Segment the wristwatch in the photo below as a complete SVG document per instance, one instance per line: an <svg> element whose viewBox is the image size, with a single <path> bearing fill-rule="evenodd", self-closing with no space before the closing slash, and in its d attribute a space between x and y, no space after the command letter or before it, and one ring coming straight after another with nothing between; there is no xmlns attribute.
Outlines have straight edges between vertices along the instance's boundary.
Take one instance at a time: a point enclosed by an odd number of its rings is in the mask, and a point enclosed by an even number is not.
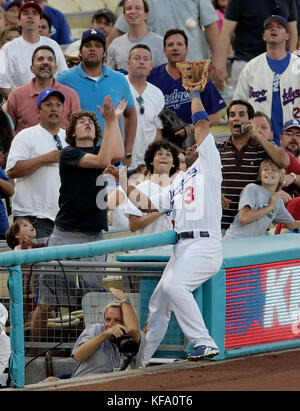
<svg viewBox="0 0 300 411"><path fill-rule="evenodd" d="M131 302L128 297L124 300L119 301L120 304L127 303L127 304L131 304Z"/></svg>
<svg viewBox="0 0 300 411"><path fill-rule="evenodd" d="M293 178L294 179L293 182L293 184L296 180L297 176L294 172L290 172L290 174Z"/></svg>
<svg viewBox="0 0 300 411"><path fill-rule="evenodd" d="M125 153L125 158L127 159L132 157L132 153Z"/></svg>

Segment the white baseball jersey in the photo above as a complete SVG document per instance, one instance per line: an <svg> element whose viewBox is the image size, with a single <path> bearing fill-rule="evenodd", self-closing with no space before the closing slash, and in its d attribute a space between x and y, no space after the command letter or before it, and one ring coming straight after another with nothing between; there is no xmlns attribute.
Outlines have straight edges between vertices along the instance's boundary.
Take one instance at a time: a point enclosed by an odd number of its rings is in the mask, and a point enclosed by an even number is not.
<svg viewBox="0 0 300 411"><path fill-rule="evenodd" d="M167 195L162 195L160 204L162 209L172 209L174 213L174 218L175 224L174 228L177 233L195 230L208 231L210 236L221 240L221 219L222 215L221 198L221 183L222 179L220 155L216 147L213 135L210 133L203 142L197 149L199 156L192 166L186 171L181 171L174 180Z"/></svg>

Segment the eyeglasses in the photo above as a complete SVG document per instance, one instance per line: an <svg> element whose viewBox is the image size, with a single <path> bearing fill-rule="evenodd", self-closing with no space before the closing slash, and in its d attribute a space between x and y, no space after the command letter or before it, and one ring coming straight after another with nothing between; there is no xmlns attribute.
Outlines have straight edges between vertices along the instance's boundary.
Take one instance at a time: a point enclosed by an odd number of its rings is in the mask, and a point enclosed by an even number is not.
<svg viewBox="0 0 300 411"><path fill-rule="evenodd" d="M62 144L59 136L57 135L55 135L53 136L56 142L56 146L58 150L62 150L63 149L63 145Z"/></svg>
<svg viewBox="0 0 300 411"><path fill-rule="evenodd" d="M283 134L289 137L294 137L292 136L299 137L300 137L300 131L296 132L290 131L284 131Z"/></svg>
<svg viewBox="0 0 300 411"><path fill-rule="evenodd" d="M140 114L143 115L145 111L144 102L143 98L141 97L143 96L140 96L135 99L138 101L140 108Z"/></svg>

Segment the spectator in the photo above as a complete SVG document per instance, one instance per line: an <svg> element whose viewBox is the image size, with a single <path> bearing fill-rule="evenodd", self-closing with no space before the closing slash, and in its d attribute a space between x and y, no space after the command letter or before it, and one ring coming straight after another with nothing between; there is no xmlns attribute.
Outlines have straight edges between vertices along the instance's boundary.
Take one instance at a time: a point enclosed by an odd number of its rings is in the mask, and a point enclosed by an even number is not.
<svg viewBox="0 0 300 411"><path fill-rule="evenodd" d="M150 198L156 209L159 209L159 204L156 203L155 199L158 198L161 191L168 190L172 179L178 170L179 166L178 151L177 147L166 140L154 141L149 145L145 153L145 163L150 173L149 178L138 185L138 190ZM148 213L143 212L134 205L130 201L128 206L129 224L129 229L139 235L161 232L173 229L172 220L170 216L170 212L159 211L155 211Z"/></svg>
<svg viewBox="0 0 300 411"><path fill-rule="evenodd" d="M168 63L153 68L147 80L160 89L163 93L165 97L165 107L172 110L186 123L190 125L192 132L194 128L192 124L190 98L189 94L182 85L181 77L175 63L180 63L186 61L189 52L188 43L188 38L185 32L179 29L171 29L166 32L164 36L164 50ZM226 106L226 105L213 83L209 81L205 89L201 94L202 101L210 119L210 126L218 125L220 118L219 111ZM176 143L183 146L184 137L186 139L186 127L175 133ZM192 141L187 145L191 145ZM167 136L163 134L165 138Z"/></svg>
<svg viewBox="0 0 300 411"><path fill-rule="evenodd" d="M224 234L232 222L238 210L239 197L242 190L248 183L256 181L260 164L268 156L281 168L286 168L289 164L289 159L283 161L281 154L276 146L265 139L257 130L252 120L254 116L254 111L252 106L248 102L241 100L233 100L227 108L228 124L231 135L228 139L217 145L221 156L223 181L222 182L222 204L223 208L222 223L222 230Z"/></svg>
<svg viewBox="0 0 300 411"><path fill-rule="evenodd" d="M58 69L56 61L56 57L53 49L47 45L43 45L36 48L32 56L32 62L30 68L34 78L27 84L19 87L12 91L8 98L6 110L11 117L15 127L16 134L23 129L36 125L38 122L38 114L36 108L36 102L41 91L48 88L54 88L64 94L65 98L63 116L61 124L61 128L65 129L69 118L72 113L80 109L80 103L79 98L75 91L69 87L61 84L57 82L54 76Z"/></svg>
<svg viewBox="0 0 300 411"><path fill-rule="evenodd" d="M299 160L300 158L300 120L294 119L288 121L283 125L282 132L280 138L280 142L282 147L286 149L290 152Z"/></svg>
<svg viewBox="0 0 300 411"><path fill-rule="evenodd" d="M210 0L196 0L191 2L190 0L157 0L148 0L149 8L149 16L147 20L147 25L148 29L159 35L164 36L166 31L175 28L187 31L190 47L189 53L187 59L195 61L206 59L210 56L210 51L214 57L216 51L219 36L217 24L218 16ZM128 31L128 25L123 16L120 16L115 25L108 38L108 46L114 38Z"/></svg>
<svg viewBox="0 0 300 411"><path fill-rule="evenodd" d="M3 240L5 239L5 233L9 226L7 211L3 200L6 198L10 199L10 198L14 193L14 186L13 184L7 176L5 172L0 165L0 239Z"/></svg>
<svg viewBox="0 0 300 411"><path fill-rule="evenodd" d="M51 7L47 5L47 0L34 0L42 9L44 14L48 16L52 24L51 35L51 39L55 41L60 45L64 45L72 43L74 40L72 36L70 28L66 18L63 13L59 10L55 8Z"/></svg>
<svg viewBox="0 0 300 411"><path fill-rule="evenodd" d="M284 147L278 147L278 150L284 162L287 154L289 156L290 164L285 170L285 183L283 187L284 192L282 194L283 200L285 204L291 197L288 199L289 195L285 195L286 191L288 194L291 190L291 195L295 195L295 189L300 189L300 163L298 159L288 150ZM261 112L255 112L253 121L259 133L269 141L272 142L273 140L273 135L272 124L268 116ZM292 123L288 122L288 126ZM299 123L296 121L297 125Z"/></svg>
<svg viewBox="0 0 300 411"><path fill-rule="evenodd" d="M295 71L295 66L299 57L286 51L286 42L289 37L287 21L280 16L271 16L264 22L264 28L263 38L266 43L266 52L256 57L246 64L240 74L238 82L233 98L246 100L252 105L254 109L262 111L268 115L271 119L275 143L279 146L282 127L284 122L293 117L300 111L300 101L296 97L297 90L300 90L300 80L298 80L299 75Z"/></svg>
<svg viewBox="0 0 300 411"><path fill-rule="evenodd" d="M152 55L152 60L154 67L164 63L166 60L163 54L163 38L154 32L149 31L146 25L146 21L149 15L149 8L146 0L125 0L123 7L124 18L128 24L128 33L114 39L112 43L109 45L107 55L107 65L114 70L123 70L127 71L127 63L129 51L134 45L141 44L145 44L150 48Z"/></svg>
<svg viewBox="0 0 300 411"><path fill-rule="evenodd" d="M4 10L6 11L5 15L6 19L6 26L17 26L19 22L18 19L18 15L20 7L21 7L22 1L16 0L9 2L4 5Z"/></svg>
<svg viewBox="0 0 300 411"><path fill-rule="evenodd" d="M122 115L127 103L123 99L116 111L109 95L104 99L104 108L98 107L105 122L103 141L100 148L97 144L101 136L100 128L95 114L84 110L72 114L66 133L66 140L69 145L62 151L60 159L60 176L61 184L58 201L59 209L55 219L55 226L49 240L49 246L86 243L103 239L102 230L108 230L107 219L107 205L105 201L106 185L102 177L103 169L114 160L121 158L124 154L124 148L117 119ZM69 275L66 283L64 275L42 274L40 278L39 299L40 312L36 322L40 324L39 329L45 329L48 313L52 311L52 306L60 305L65 306L77 306L85 293L101 289L102 274L79 276L80 288L76 286L76 275ZM102 261L105 256L101 255L87 260Z"/></svg>
<svg viewBox="0 0 300 411"><path fill-rule="evenodd" d="M137 44L130 50L129 57L127 64L128 70L128 76L126 77L129 83L131 92L135 100L137 116L137 130L132 151L131 168L135 168L144 161L144 154L148 146L154 139L161 138L162 123L158 115L164 107L164 97L160 89L148 82L146 80L153 66L152 61L152 54L150 48L144 44Z"/></svg>
<svg viewBox="0 0 300 411"><path fill-rule="evenodd" d="M296 197L288 201L285 205L286 209L292 216L295 220L300 220L300 197ZM276 226L274 234L283 234L287 232L291 231L287 226L287 225L283 223L280 223Z"/></svg>
<svg viewBox="0 0 300 411"><path fill-rule="evenodd" d="M15 192L12 201L13 214L14 218L21 217L27 218L33 225L36 230L37 238L47 238L53 230L55 217L58 211L58 200L60 183L58 165L61 149L66 145L65 138L65 131L60 126L63 115L63 105L65 98L63 94L57 90L52 88L44 90L40 93L36 103L38 110L39 124L35 126L24 129L16 135L12 142L8 157L6 166L8 177L12 179L16 178Z"/></svg>
<svg viewBox="0 0 300 411"><path fill-rule="evenodd" d="M130 358L129 365L131 369L138 367L143 350L145 341L144 333L139 330L137 317L129 299L123 291L115 288L110 288L110 291L117 300L111 303L105 308L104 315L104 324L96 323L91 325L84 330L76 342L72 352L72 357L79 363L73 372L72 377L79 377L112 372L116 369L122 370L126 368L125 364L128 357L122 355L116 344L112 343L112 337L118 338L123 336L124 332L128 334L137 344L137 353Z"/></svg>
<svg viewBox="0 0 300 411"><path fill-rule="evenodd" d="M129 85L123 74L114 71L108 68L103 64L103 60L106 49L106 40L102 33L94 29L89 29L83 33L80 49L81 63L65 72L58 75L57 80L61 83L73 88L77 93L80 100L81 108L85 110L96 112L96 106L103 103L105 97L108 93L111 95L113 103L117 106L124 97L128 104L124 113L125 121L124 120L125 138L125 152L128 158L124 160L125 165L129 165L136 131L136 112L133 99L130 90ZM97 118L102 131L104 129L104 121L101 116L100 112L97 112Z"/></svg>
<svg viewBox="0 0 300 411"><path fill-rule="evenodd" d="M0 47L1 49L3 45L12 40L21 36L21 31L19 27L15 26L8 26L0 35Z"/></svg>
<svg viewBox="0 0 300 411"><path fill-rule="evenodd" d="M39 33L42 37L43 36L50 38L51 37L51 33L52 23L49 17L44 13L43 12L39 29Z"/></svg>
<svg viewBox="0 0 300 411"><path fill-rule="evenodd" d="M285 0L267 1L255 0L245 3L244 0L228 0L223 24L216 55L214 59L215 73L215 83L219 90L224 90L225 84L228 78L227 68L226 65L228 53L232 38L234 35L234 42L233 46L234 52L234 60L231 71L231 82L234 89L236 87L239 75L242 69L248 61L265 52L265 43L262 38L264 21L271 15L280 15L288 21L288 30L290 34L288 45L291 52L297 48L297 12L294 0Z"/></svg>
<svg viewBox="0 0 300 411"><path fill-rule="evenodd" d="M92 18L90 27L94 29L102 32L106 39L109 34L116 20L115 14L111 10L104 8L96 11ZM81 43L81 38L68 45L65 50L65 54L73 56L78 56L79 52L79 48Z"/></svg>
<svg viewBox="0 0 300 411"><path fill-rule="evenodd" d="M19 23L22 29L22 33L21 37L15 39L3 46L1 50L1 59L2 69L0 72L0 92L6 100L10 92L17 87L28 83L34 76L30 69L32 55L34 51L38 46L46 44L53 48L55 52L58 67L58 71L62 71L67 69L66 62L61 49L57 43L51 39L39 36L39 27L42 14L42 8L36 3L32 1L21 4L19 11Z"/></svg>
<svg viewBox="0 0 300 411"><path fill-rule="evenodd" d="M300 143L300 121L296 119L287 121L283 126L282 131L280 138L281 147L282 147L287 151L291 158L290 163L290 167L286 171L286 180L285 191L289 193L293 197L300 197L300 180L299 169L300 161L299 163Z"/></svg>
<svg viewBox="0 0 300 411"><path fill-rule="evenodd" d="M286 209L280 195L280 190L284 183L285 174L284 170L279 168L272 160L264 160L260 166L258 176L258 183L249 183L243 190L240 197L237 216L236 214L233 222L228 229L223 239L229 239L251 237L261 236L265 235L268 228L272 223L285 223L290 230L300 228L300 220L295 221L294 219Z"/></svg>

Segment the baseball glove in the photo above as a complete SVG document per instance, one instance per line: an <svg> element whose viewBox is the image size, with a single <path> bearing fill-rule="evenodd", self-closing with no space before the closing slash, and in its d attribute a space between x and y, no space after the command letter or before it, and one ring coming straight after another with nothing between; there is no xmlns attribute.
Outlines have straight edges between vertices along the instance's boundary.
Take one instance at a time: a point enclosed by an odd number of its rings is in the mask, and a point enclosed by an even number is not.
<svg viewBox="0 0 300 411"><path fill-rule="evenodd" d="M176 63L176 66L181 76L182 80L182 84L184 88L188 91L193 88L199 86L199 90L200 92L204 90L206 86L208 79L208 74L212 69L212 64L210 59L206 59L206 60L195 62L196 61L190 62Z"/></svg>

